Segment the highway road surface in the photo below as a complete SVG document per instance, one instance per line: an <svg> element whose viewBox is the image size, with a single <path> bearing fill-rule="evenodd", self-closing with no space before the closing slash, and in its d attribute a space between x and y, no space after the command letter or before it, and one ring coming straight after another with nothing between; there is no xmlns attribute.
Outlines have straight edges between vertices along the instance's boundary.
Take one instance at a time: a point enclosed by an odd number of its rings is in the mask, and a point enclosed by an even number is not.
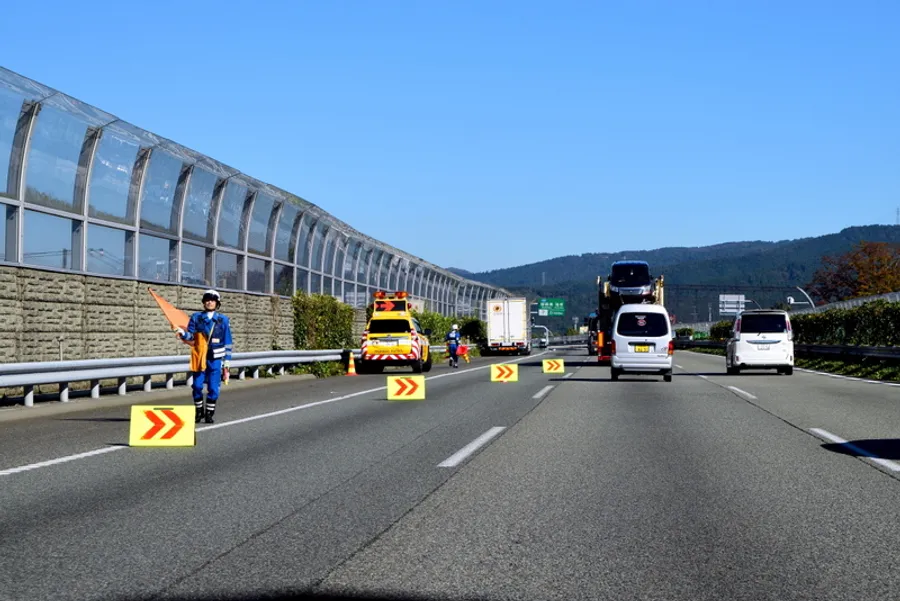
<svg viewBox="0 0 900 601"><path fill-rule="evenodd" d="M439 365L428 376L426 401L387 402L384 375L270 382L225 389L215 425L198 427L196 448L140 449L127 447L129 408L96 403L80 411L0 422L0 600L237 598L262 593L401 594L410 598L685 600L897 599L900 595L900 387L802 372L787 377L768 373L725 376L723 358L677 351L674 382L640 375L609 382L609 372L579 350L522 358L518 383L491 383L485 358L454 371ZM566 359L565 376L542 374L540 360L554 356Z"/></svg>

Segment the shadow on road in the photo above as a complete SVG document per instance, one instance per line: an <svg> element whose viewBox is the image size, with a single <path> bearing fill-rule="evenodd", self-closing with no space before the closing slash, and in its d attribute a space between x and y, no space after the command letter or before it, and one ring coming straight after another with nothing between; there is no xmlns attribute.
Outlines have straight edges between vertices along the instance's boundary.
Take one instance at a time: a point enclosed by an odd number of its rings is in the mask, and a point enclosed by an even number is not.
<svg viewBox="0 0 900 601"><path fill-rule="evenodd" d="M730 378L757 377L763 376L774 377L780 376L782 374L777 374L774 370L770 372L763 371L757 372L743 372L735 376L731 376L723 369L722 371L708 372L699 372L687 370L682 370L681 375L704 376L726 376Z"/></svg>
<svg viewBox="0 0 900 601"><path fill-rule="evenodd" d="M131 418L127 417L118 417L114 418L61 418L56 421L72 421L95 422L129 422Z"/></svg>
<svg viewBox="0 0 900 601"><path fill-rule="evenodd" d="M900 439L863 439L859 440L852 440L845 444L829 443L823 444L822 448L835 453L857 457L861 457L874 456L879 458L896 460L900 458Z"/></svg>

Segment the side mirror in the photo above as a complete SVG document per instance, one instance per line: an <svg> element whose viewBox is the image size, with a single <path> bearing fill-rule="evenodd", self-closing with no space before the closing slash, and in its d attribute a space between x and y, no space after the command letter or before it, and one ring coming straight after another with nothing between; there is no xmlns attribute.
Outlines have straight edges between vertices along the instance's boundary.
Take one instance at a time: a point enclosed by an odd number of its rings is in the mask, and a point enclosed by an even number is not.
<svg viewBox="0 0 900 601"><path fill-rule="evenodd" d="M427 336L431 336L432 332L432 329L428 328L424 330L424 335Z"/></svg>

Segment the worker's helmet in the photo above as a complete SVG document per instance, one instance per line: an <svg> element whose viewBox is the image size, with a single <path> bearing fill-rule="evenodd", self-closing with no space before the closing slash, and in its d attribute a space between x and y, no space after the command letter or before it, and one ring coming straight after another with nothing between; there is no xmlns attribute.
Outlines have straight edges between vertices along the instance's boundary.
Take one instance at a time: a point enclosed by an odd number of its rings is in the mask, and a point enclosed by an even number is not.
<svg viewBox="0 0 900 601"><path fill-rule="evenodd" d="M454 330L454 331L459 329L459 326L457 324L453 324L452 326L452 330Z"/></svg>
<svg viewBox="0 0 900 601"><path fill-rule="evenodd" d="M216 301L217 306L221 305L221 299L220 295L217 291L213 290L208 290L203 293L202 302L205 304L207 301L212 300Z"/></svg>

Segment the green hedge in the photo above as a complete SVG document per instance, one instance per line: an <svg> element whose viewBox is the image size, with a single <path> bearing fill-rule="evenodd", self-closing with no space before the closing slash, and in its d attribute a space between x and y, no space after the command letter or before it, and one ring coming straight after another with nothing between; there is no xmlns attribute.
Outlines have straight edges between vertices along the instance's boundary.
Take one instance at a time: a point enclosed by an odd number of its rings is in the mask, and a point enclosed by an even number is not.
<svg viewBox="0 0 900 601"><path fill-rule="evenodd" d="M676 335L681 336L693 336L694 332L693 328L687 327L683 327L675 330Z"/></svg>
<svg viewBox="0 0 900 601"><path fill-rule="evenodd" d="M729 320L724 320L716 323L710 328L709 336L711 340L718 341L722 341L730 339L733 327L733 321Z"/></svg>
<svg viewBox="0 0 900 601"><path fill-rule="evenodd" d="M852 345L869 346L900 346L900 302L889 302L880 300L850 309L833 309L817 313L808 313L791 317L796 342L803 344Z"/></svg>
<svg viewBox="0 0 900 601"><path fill-rule="evenodd" d="M311 295L299 290L293 297L292 301L294 320L294 341L296 349L305 350L330 349L347 349L355 347L352 333L354 314L353 308L340 302L332 296L316 294Z"/></svg>
<svg viewBox="0 0 900 601"><path fill-rule="evenodd" d="M477 345L485 340L485 326L483 322L473 317L448 317L432 311L418 311L412 313L424 330L431 329L432 333L429 339L433 345L439 346L443 344L446 336L453 324L459 325L462 339L471 345Z"/></svg>

